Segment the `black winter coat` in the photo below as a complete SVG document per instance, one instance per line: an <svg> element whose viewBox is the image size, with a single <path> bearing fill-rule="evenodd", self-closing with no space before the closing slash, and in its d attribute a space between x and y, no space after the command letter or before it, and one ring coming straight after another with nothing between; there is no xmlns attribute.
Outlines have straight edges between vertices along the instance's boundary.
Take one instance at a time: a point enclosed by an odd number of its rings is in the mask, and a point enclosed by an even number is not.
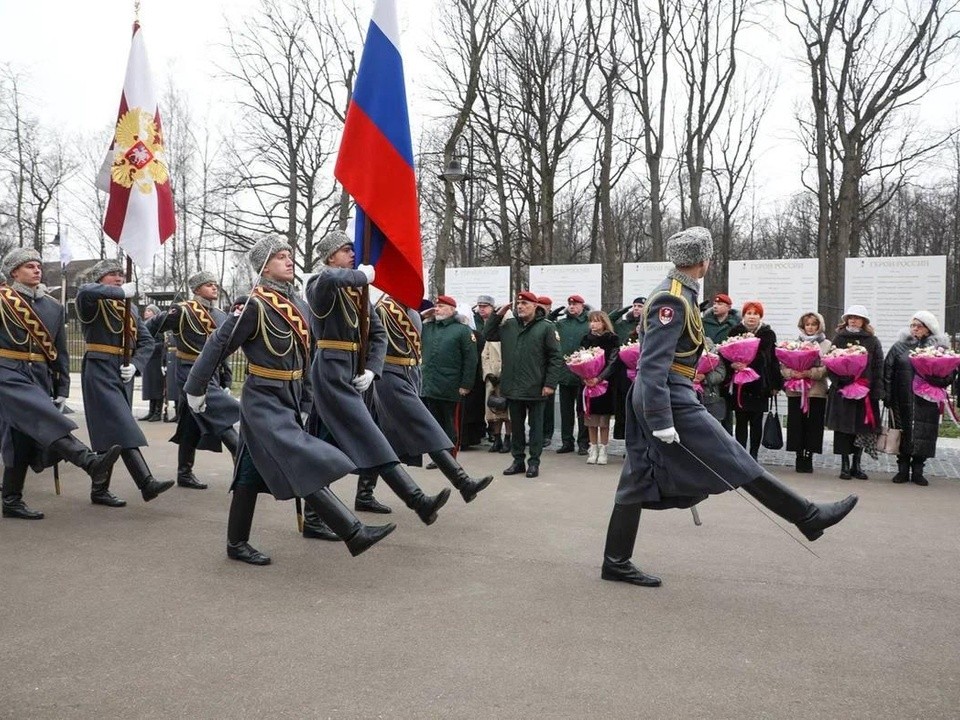
<svg viewBox="0 0 960 720"><path fill-rule="evenodd" d="M946 337L935 338L930 335L919 342L907 332L888 352L884 361L883 374L886 391L885 404L893 413L895 426L902 431L900 449L900 454L926 458L935 457L940 419L939 406L916 395L912 387L915 372L909 357L910 351L921 347L950 346ZM930 384L940 387L949 387L956 377L956 372L945 378L925 378Z"/></svg>
<svg viewBox="0 0 960 720"><path fill-rule="evenodd" d="M732 384L733 371L730 362L721 357L726 367L728 388L734 410L749 412L763 412L768 410L771 396L782 388L783 383L778 361L775 354L776 334L768 324L761 324L753 334L761 340L755 359L748 365L760 376L756 381L739 386ZM741 323L730 330L728 338L731 338L751 332Z"/></svg>
<svg viewBox="0 0 960 720"><path fill-rule="evenodd" d="M606 364L598 379L608 381L608 389L602 396L590 398L590 415L612 415L616 414L617 391L615 385L615 374L618 366L620 339L615 333L606 332L602 335L595 335L588 332L581 340L581 348L601 347L604 351L606 358Z"/></svg>
<svg viewBox="0 0 960 720"><path fill-rule="evenodd" d="M863 333L853 333L841 328L831 342L837 348L843 348L855 344L863 345L868 351L870 359L863 375L870 385L869 399L876 424L872 426L866 424L866 407L863 399L851 400L839 395L839 389L851 383L853 378L837 375L828 371L831 382L827 397L826 426L836 432L851 434L879 434L881 420L879 406L879 402L884 396L883 367L884 359L881 344L876 336Z"/></svg>

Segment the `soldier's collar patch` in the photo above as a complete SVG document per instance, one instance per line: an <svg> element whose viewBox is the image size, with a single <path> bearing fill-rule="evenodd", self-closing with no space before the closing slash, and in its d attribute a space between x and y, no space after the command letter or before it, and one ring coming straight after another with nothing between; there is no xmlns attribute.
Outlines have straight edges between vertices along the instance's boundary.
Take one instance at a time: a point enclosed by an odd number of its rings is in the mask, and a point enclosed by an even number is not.
<svg viewBox="0 0 960 720"><path fill-rule="evenodd" d="M663 307L659 309L658 318L661 324L666 325L672 322L675 314L673 309L670 307Z"/></svg>

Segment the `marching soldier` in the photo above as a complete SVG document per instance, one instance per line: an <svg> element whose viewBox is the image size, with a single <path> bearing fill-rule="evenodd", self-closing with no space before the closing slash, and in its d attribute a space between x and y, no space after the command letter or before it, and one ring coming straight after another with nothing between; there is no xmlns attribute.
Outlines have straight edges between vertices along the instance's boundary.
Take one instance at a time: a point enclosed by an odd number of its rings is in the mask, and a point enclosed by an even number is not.
<svg viewBox="0 0 960 720"><path fill-rule="evenodd" d="M103 260L93 267L90 273L92 281L80 287L76 299L77 312L81 322L85 343L81 374L84 406L92 448L101 452L114 445L122 446L121 458L146 503L172 487L174 481L159 481L154 478L140 450L147 442L131 411L134 375L137 369L142 371L153 350L154 340L143 324L135 307L131 304L129 316L125 316L124 301L135 296L135 283L124 283L124 274L120 263L114 260ZM91 502L115 508L125 506L126 502L109 491L110 475L91 486ZM125 347L131 350L130 363L124 363Z"/></svg>
<svg viewBox="0 0 960 720"><path fill-rule="evenodd" d="M193 293L193 299L172 305L167 313L147 324L154 337L171 330L176 343L176 384L178 392L178 425L172 441L178 443L177 486L194 489L206 489L207 485L199 481L193 473L196 450L201 449L220 452L223 445L234 457L240 440L234 426L240 420L240 407L238 401L221 387L219 372L213 375L206 390L206 408L203 414L195 414L187 407L182 389L209 336L226 320L227 314L214 305L220 293L215 275L202 269L188 279L188 285Z"/></svg>
<svg viewBox="0 0 960 720"><path fill-rule="evenodd" d="M427 453L444 475L460 493L465 502L469 503L492 482L493 476L476 479L470 477L452 454L454 442L446 428L442 427L421 399L421 319L418 313L406 307L390 296L384 295L375 305L377 316L386 331L388 345L381 377L374 385L374 407L379 426L398 456L408 464L420 465L422 453Z"/></svg>
<svg viewBox="0 0 960 720"><path fill-rule="evenodd" d="M306 294L310 309L310 321L317 349L311 369L316 412L325 430L329 432L338 446L366 476L379 474L390 488L428 525L436 521L438 511L446 502L451 491L446 487L436 496L427 496L405 470L387 439L377 426L363 399L363 394L382 373L386 346L386 334L373 309L368 307L368 341L363 372L359 367L361 331L361 289L373 281L374 271L370 265L353 270L354 257L353 242L341 230L326 235L318 244L317 253L324 266L307 284ZM305 527L304 536L322 538L322 529Z"/></svg>
<svg viewBox="0 0 960 720"><path fill-rule="evenodd" d="M364 526L328 487L335 480L357 469L354 462L338 449L305 431L304 422L312 404L308 369L312 353L310 329L306 317L307 310L292 286L294 271L291 248L280 238L266 237L255 244L248 254L249 265L261 275L246 305L238 308L207 340L198 359L194 363L183 389L191 409L202 416L206 408L206 395L224 357L241 347L248 359L248 371L240 401L241 428L228 526L227 557L254 565L268 565L271 559L248 544L258 493L269 492L279 501L301 496L313 512L345 542L352 555L359 555L394 530L396 525Z"/></svg>
<svg viewBox="0 0 960 720"><path fill-rule="evenodd" d="M38 472L62 458L80 467L90 475L94 484L104 482L121 451L119 446L111 446L103 453L95 453L71 434L78 427L60 411L70 389L69 358L66 345L65 318L62 306L46 294L42 286L42 257L32 249L18 249L9 253L2 261L3 276L10 278L10 285L0 285L0 430L0 445L4 469L2 484L2 516L8 518L43 519L43 513L29 508L22 499L27 470L31 467Z"/></svg>
<svg viewBox="0 0 960 720"><path fill-rule="evenodd" d="M853 508L858 500L854 494L837 503L814 504L781 483L753 459L723 428L698 400L692 384L704 342L703 326L697 303L698 281L706 275L713 251L712 237L706 228L692 227L672 236L667 243L667 257L675 266L647 300L640 329L642 349L639 372L628 399L626 436L627 452L608 529L601 578L644 586L660 586L660 578L646 574L631 562L642 509L690 508L710 495L741 487L769 509L795 525L811 542L821 536L825 529L841 521Z"/></svg>

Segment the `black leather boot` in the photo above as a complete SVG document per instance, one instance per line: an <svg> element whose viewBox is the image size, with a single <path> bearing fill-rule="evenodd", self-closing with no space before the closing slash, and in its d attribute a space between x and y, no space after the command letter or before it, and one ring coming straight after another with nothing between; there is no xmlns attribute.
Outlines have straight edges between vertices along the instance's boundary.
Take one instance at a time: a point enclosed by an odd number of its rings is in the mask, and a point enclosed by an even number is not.
<svg viewBox="0 0 960 720"><path fill-rule="evenodd" d="M631 562L640 520L641 504L624 505L615 504L611 516L606 539L601 576L604 580L617 581L647 587L657 587L661 585L661 578L646 574Z"/></svg>
<svg viewBox="0 0 960 720"><path fill-rule="evenodd" d="M220 436L220 441L230 454L236 459L239 446L239 436L236 430L231 427L224 431Z"/></svg>
<svg viewBox="0 0 960 720"><path fill-rule="evenodd" d="M499 435L494 437L493 443L487 452L494 453L498 453L502 451L503 445L503 438Z"/></svg>
<svg viewBox="0 0 960 720"><path fill-rule="evenodd" d="M339 542L340 538L321 518L312 508L308 503L304 509L304 516L302 536L307 539L315 539Z"/></svg>
<svg viewBox="0 0 960 720"><path fill-rule="evenodd" d="M896 484L902 484L910 481L910 457L906 455L897 455L897 463L898 471L892 478L892 482Z"/></svg>
<svg viewBox="0 0 960 720"><path fill-rule="evenodd" d="M304 498L306 503L345 543L353 557L361 554L395 530L396 526L392 523L380 526L366 526L351 512L329 488L324 488Z"/></svg>
<svg viewBox="0 0 960 720"><path fill-rule="evenodd" d="M492 474L479 479L471 478L448 450L444 450L429 454L443 474L460 493L466 503L471 502L483 490L490 485L493 479Z"/></svg>
<svg viewBox="0 0 960 720"><path fill-rule="evenodd" d="M768 509L793 524L811 541L818 539L824 530L841 521L857 504L858 499L857 495L850 495L842 501L832 503L816 504L799 495L767 472L741 487Z"/></svg>
<svg viewBox="0 0 960 720"><path fill-rule="evenodd" d="M557 449L556 454L562 454L571 453L575 451L575 447L573 441L563 442L560 448Z"/></svg>
<svg viewBox="0 0 960 720"><path fill-rule="evenodd" d="M192 469L195 461L196 449L181 442L178 447L178 454L177 485L185 488L202 490L207 489L208 485L199 481L193 473Z"/></svg>
<svg viewBox="0 0 960 720"><path fill-rule="evenodd" d="M37 520L45 518L43 512L32 510L24 503L22 495L28 468L25 464L4 468L2 483L2 516L6 518L14 518L32 520Z"/></svg>
<svg viewBox="0 0 960 720"><path fill-rule="evenodd" d="M374 471L364 470L360 472L358 480L357 491L355 499L355 510L381 514L388 514L392 513L391 508L377 501L374 495L378 475Z"/></svg>
<svg viewBox="0 0 960 720"><path fill-rule="evenodd" d="M803 468L804 466L804 458L803 451L797 451L795 458L795 472L800 473L804 472Z"/></svg>
<svg viewBox="0 0 960 720"><path fill-rule="evenodd" d="M914 455L911 459L910 472L911 470L911 481L918 486L928 486L929 482L923 475L925 459Z"/></svg>
<svg viewBox="0 0 960 720"><path fill-rule="evenodd" d="M153 477L139 448L125 448L120 455L135 484L141 492L144 501L149 502L173 486L174 481L158 481Z"/></svg>
<svg viewBox="0 0 960 720"><path fill-rule="evenodd" d="M232 559L254 565L267 565L271 563L271 558L252 547L248 542L258 495L257 489L237 484L234 489L228 519L227 556Z"/></svg>
<svg viewBox="0 0 960 720"><path fill-rule="evenodd" d="M525 461L521 459L515 459L508 468L504 470L502 474L506 476L525 473L526 469Z"/></svg>
<svg viewBox="0 0 960 720"><path fill-rule="evenodd" d="M137 419L140 421L153 422L160 420L161 416L161 411L160 404L163 401L151 400L150 399L147 414Z"/></svg>
<svg viewBox="0 0 960 720"><path fill-rule="evenodd" d="M109 490L112 472L112 468L110 473L105 477L93 481L91 485L91 491L90 498L92 504L110 507L125 507L127 503Z"/></svg>
<svg viewBox="0 0 960 720"><path fill-rule="evenodd" d="M450 495L450 488L444 488L435 496L427 496L398 462L390 467L380 469L380 475L393 492L411 509L416 512L424 524L431 525L436 521L438 511L447 501Z"/></svg>
<svg viewBox="0 0 960 720"><path fill-rule="evenodd" d="M841 454L841 469L840 473L839 478L848 480L851 479L850 457L849 454Z"/></svg>
<svg viewBox="0 0 960 720"><path fill-rule="evenodd" d="M806 473L811 474L814 472L813 459L813 453L810 451L805 451L804 469L803 472Z"/></svg>
<svg viewBox="0 0 960 720"><path fill-rule="evenodd" d="M868 480L868 475L861 469L861 463L863 452L863 448L859 448L854 451L852 463L850 472L853 478L864 480Z"/></svg>
<svg viewBox="0 0 960 720"><path fill-rule="evenodd" d="M527 465L527 468L525 473L525 477L530 478L535 478L539 476L539 462L537 461L530 460Z"/></svg>
<svg viewBox="0 0 960 720"><path fill-rule="evenodd" d="M114 445L104 452L96 453L70 434L56 440L50 445L50 449L57 453L60 457L84 470L95 483L99 480L108 480L114 464L121 454L122 450L120 446Z"/></svg>
<svg viewBox="0 0 960 720"><path fill-rule="evenodd" d="M503 435L502 446L498 453L504 454L509 453L512 440L510 433Z"/></svg>

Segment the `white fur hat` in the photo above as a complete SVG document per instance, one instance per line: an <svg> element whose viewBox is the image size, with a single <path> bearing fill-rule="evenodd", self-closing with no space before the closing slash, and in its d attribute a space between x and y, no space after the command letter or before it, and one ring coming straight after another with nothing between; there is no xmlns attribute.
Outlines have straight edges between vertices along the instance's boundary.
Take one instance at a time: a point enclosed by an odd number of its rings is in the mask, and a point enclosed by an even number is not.
<svg viewBox="0 0 960 720"><path fill-rule="evenodd" d="M924 310L920 310L913 314L912 319L921 322L929 331L933 335L939 335L941 330L939 322L931 312Z"/></svg>
<svg viewBox="0 0 960 720"><path fill-rule="evenodd" d="M199 270L188 278L188 286L191 291L195 291L200 286L210 282L217 282L217 277L211 272L203 270Z"/></svg>
<svg viewBox="0 0 960 720"><path fill-rule="evenodd" d="M279 236L266 236L257 242L248 252L247 258L249 266L256 272L260 274L268 260L278 253L285 250L292 252L292 249L286 241L286 239Z"/></svg>
<svg viewBox="0 0 960 720"><path fill-rule="evenodd" d="M315 246L315 256L318 263L322 265L335 253L342 248L346 246L353 246L354 242L344 231L338 230L334 230L323 237Z"/></svg>
<svg viewBox="0 0 960 720"><path fill-rule="evenodd" d="M713 254L713 243L710 231L706 228L694 225L671 236L666 243L666 259L679 267L691 266L710 259Z"/></svg>
<svg viewBox="0 0 960 720"><path fill-rule="evenodd" d="M18 248L9 252L3 259L0 268L5 276L10 277L12 272L19 266L31 261L42 262L42 257L37 251L31 248Z"/></svg>
<svg viewBox="0 0 960 720"><path fill-rule="evenodd" d="M841 322L844 324L849 316L854 316L863 318L866 324L870 322L869 312L865 306L857 304L858 305L852 305L848 307L841 318Z"/></svg>

